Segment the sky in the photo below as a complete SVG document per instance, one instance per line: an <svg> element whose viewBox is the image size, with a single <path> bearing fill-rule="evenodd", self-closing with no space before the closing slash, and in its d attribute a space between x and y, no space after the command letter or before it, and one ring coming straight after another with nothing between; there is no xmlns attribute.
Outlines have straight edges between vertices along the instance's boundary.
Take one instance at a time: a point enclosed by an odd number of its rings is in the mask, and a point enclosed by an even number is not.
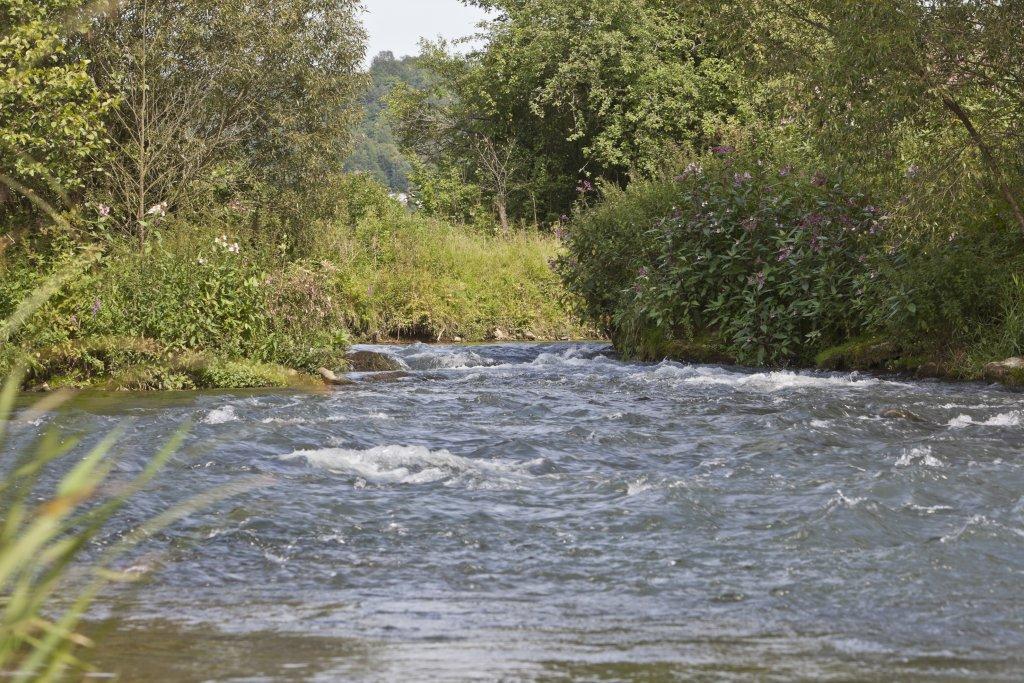
<svg viewBox="0 0 1024 683"><path fill-rule="evenodd" d="M398 57L418 53L418 43L421 37L435 39L439 36L450 39L463 37L474 32L476 23L486 16L480 8L464 6L459 0L363 0L367 11L363 16L369 36L367 55L367 63L381 51L390 50Z"/></svg>

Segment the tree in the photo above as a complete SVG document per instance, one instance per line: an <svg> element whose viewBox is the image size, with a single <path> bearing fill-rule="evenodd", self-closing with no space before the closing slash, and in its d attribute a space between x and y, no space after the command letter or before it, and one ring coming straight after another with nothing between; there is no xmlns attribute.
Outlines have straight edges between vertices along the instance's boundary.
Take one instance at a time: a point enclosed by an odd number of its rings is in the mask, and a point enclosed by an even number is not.
<svg viewBox="0 0 1024 683"><path fill-rule="evenodd" d="M77 0L0 0L0 65L0 216L13 213L27 201L34 203L37 211L50 212L52 206L69 205L71 197L82 189L106 143L103 117L114 101L100 90L87 72L88 61L68 52L69 37L86 19Z"/></svg>
<svg viewBox="0 0 1024 683"><path fill-rule="evenodd" d="M719 25L733 27L739 54L763 77L777 78L788 90L788 101L795 112L808 115L819 149L836 154L881 179L881 186L899 186L898 175L931 177L931 184L946 205L970 200L979 184L983 195L1002 209L1024 231L1021 191L1024 184L1024 2L1017 0L879 0L857 4L840 0L755 0L747 2L704 3Z"/></svg>
<svg viewBox="0 0 1024 683"><path fill-rule="evenodd" d="M151 206L164 205L183 211L241 195L251 206L256 222L269 215L296 229L330 214L334 203L329 188L341 171L351 143L351 130L358 116L357 100L365 80L359 70L365 36L357 17L358 0L125 0L97 26L80 49L93 58L92 69L98 81L123 93L122 103L110 117L115 152L106 189L116 201L122 225L141 238L145 238L145 216Z"/></svg>
<svg viewBox="0 0 1024 683"><path fill-rule="evenodd" d="M412 167L399 148L390 120L386 115L387 101L394 86L400 82L419 89L429 84L429 73L419 65L417 57L404 57L397 60L392 52L382 52L373 59L369 72L371 84L361 100L366 114L355 132L354 148L345 165L345 171L370 173L394 192L408 193L410 189L409 177L412 173Z"/></svg>
<svg viewBox="0 0 1024 683"><path fill-rule="evenodd" d="M670 146L702 148L716 141L721 130L739 116L736 72L720 56L705 30L671 2L660 0L500 0L479 3L497 12L485 29L486 46L465 56L451 53L443 43L428 46L421 58L440 78L435 88L397 90L394 98L398 137L404 146L438 171L458 167L471 182L478 183L499 209L504 191L512 218L527 219L539 213L550 221L571 208L579 182L603 179L620 184L658 171ZM492 150L501 150L504 169L495 176Z"/></svg>

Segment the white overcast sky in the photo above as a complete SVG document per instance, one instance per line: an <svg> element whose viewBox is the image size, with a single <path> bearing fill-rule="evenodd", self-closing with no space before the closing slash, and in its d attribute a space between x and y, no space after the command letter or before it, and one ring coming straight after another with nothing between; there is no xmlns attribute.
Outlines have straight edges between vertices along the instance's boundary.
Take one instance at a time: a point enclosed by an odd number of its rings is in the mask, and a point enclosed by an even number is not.
<svg viewBox="0 0 1024 683"><path fill-rule="evenodd" d="M367 49L367 62L380 52L390 50L398 57L418 53L418 43L421 37L435 39L439 36L450 39L463 37L475 33L475 25L486 16L479 8L465 6L458 0L362 0L367 10L363 16L369 37Z"/></svg>

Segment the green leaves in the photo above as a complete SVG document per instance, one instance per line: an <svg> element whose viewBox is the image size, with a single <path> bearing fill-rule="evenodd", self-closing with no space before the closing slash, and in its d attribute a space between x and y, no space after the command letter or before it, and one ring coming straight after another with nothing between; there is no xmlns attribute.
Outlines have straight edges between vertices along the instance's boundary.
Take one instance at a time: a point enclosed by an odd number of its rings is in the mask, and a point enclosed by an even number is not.
<svg viewBox="0 0 1024 683"><path fill-rule="evenodd" d="M74 15L80 3L63 0L0 1L0 54L0 176L0 211L9 210L7 193L70 207L66 197L83 188L93 169L92 160L102 154L106 144L103 118L114 101L98 88L88 73L89 60L68 53L68 42L75 26Z"/></svg>
<svg viewBox="0 0 1024 683"><path fill-rule="evenodd" d="M629 352L637 353L630 345L654 337L667 340L711 336L725 341L733 358L755 364L780 364L809 358L823 345L843 340L849 332L867 320L860 302L869 270L866 257L881 252L884 218L861 197L845 193L836 183L822 185L812 171L798 172L747 153L701 159L700 171L690 171L672 180L638 184L577 217L570 231L569 252L560 263L569 288L586 301L585 314L592 320L610 320L609 333ZM629 222L648 221L654 227L640 233L623 229L625 214Z"/></svg>

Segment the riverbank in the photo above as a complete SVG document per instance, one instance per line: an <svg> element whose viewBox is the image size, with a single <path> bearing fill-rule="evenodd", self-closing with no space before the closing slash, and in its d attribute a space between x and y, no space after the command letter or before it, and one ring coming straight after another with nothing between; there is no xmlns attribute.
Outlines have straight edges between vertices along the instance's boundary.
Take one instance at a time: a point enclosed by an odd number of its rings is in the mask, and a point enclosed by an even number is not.
<svg viewBox="0 0 1024 683"><path fill-rule="evenodd" d="M139 390L304 386L317 382L318 369L346 370L346 352L353 343L387 340L473 342L513 340L535 341L593 337L591 329L573 319L565 289L550 264L562 250L558 238L535 231L521 231L505 237L415 214L386 197L362 214L310 231L316 240L299 245L272 230L251 228L237 220L229 227L166 222L159 234L143 246L119 241L104 246L86 269L68 282L0 348L0 373L18 364L27 365L26 389L55 389L64 387ZM81 248L65 248L52 235L45 240L24 238L0 250L0 321L11 315L18 305L76 259Z"/></svg>
<svg viewBox="0 0 1024 683"><path fill-rule="evenodd" d="M936 379L953 382L969 382L986 381L1012 388L1024 388L1024 358L995 359L987 363L965 362L966 351L941 356L909 353L891 340L870 337L855 340L826 349L815 356L813 363L786 365L787 370L814 370L844 372L862 372L880 376L895 375L923 379ZM741 366L743 362L730 352L727 345L711 337L687 341L677 340L648 343L644 348L633 348L626 356L650 362L666 360L688 363L706 363Z"/></svg>

